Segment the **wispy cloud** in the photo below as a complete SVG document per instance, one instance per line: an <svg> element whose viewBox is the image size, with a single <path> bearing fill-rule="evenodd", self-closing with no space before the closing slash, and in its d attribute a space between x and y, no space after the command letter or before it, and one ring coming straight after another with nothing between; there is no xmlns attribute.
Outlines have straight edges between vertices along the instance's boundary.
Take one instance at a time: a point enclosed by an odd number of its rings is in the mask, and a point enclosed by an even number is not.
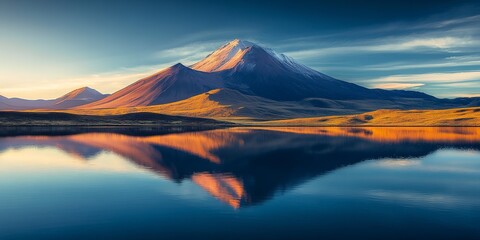
<svg viewBox="0 0 480 240"><path fill-rule="evenodd" d="M464 72L442 73L429 73L421 74L399 75L395 75L383 77L378 78L369 80L369 82L378 84L383 83L409 83L413 82L432 83L442 83L451 82L449 83L458 82L473 81L480 80L480 71L473 71L471 72Z"/></svg>
<svg viewBox="0 0 480 240"><path fill-rule="evenodd" d="M222 43L217 42L211 43L213 42L205 42L203 43L194 43L183 46L158 51L153 54L154 58L160 61L173 61L180 62L185 65L189 65L194 63L200 60L205 57L213 50Z"/></svg>
<svg viewBox="0 0 480 240"><path fill-rule="evenodd" d="M369 65L364 67L363 70L376 71L381 71L404 70L414 69L437 68L448 68L455 67L476 66L480 66L480 56L453 56L442 59L433 61L424 62L426 61L420 62L415 62L413 61L409 62L405 61L397 62L392 62L380 64Z"/></svg>
<svg viewBox="0 0 480 240"><path fill-rule="evenodd" d="M375 88L394 89L417 89L431 93L439 97L467 97L478 96L480 91L480 71L473 71L471 72L434 73L401 75L392 75L364 81L364 85Z"/></svg>
<svg viewBox="0 0 480 240"><path fill-rule="evenodd" d="M426 84L420 83L381 83L377 84L374 84L373 86L374 88L389 89L407 89L416 88L424 85Z"/></svg>
<svg viewBox="0 0 480 240"><path fill-rule="evenodd" d="M390 39L380 40L372 40L367 43L355 43L352 45L335 47L317 48L287 52L288 55L298 59L304 59L322 57L326 55L351 54L367 53L392 52L421 51L427 49L434 49L442 51L455 52L457 48L480 45L477 41L467 37L462 38L458 37L447 36L445 37L421 37L417 38L411 37L398 37Z"/></svg>
<svg viewBox="0 0 480 240"><path fill-rule="evenodd" d="M112 93L119 90L128 85L140 79L180 62L185 65L190 65L200 60L208 55L213 50L223 43L218 41L209 41L205 42L197 42L178 47L167 49L152 53L153 59L162 64L136 66L134 67L125 67L112 71L88 75L79 76L70 78L48 79L40 81L36 80L39 84L34 88L31 87L31 83L27 82L20 83L13 85L9 85L0 83L1 95L8 97L18 97L30 99L36 98L50 99L81 87L88 86L96 89L103 93Z"/></svg>
<svg viewBox="0 0 480 240"><path fill-rule="evenodd" d="M419 22L388 23L384 25L368 27L345 32L339 32L329 35L305 37L285 41L280 47L284 48L287 54L307 65L312 66L331 75L358 83L368 87L391 89L415 89L443 97L474 96L480 91L480 29L478 25L480 15L452 18L438 16Z"/></svg>
<svg viewBox="0 0 480 240"><path fill-rule="evenodd" d="M160 64L162 65L141 66L130 68L124 68L114 71L90 75L81 76L65 79L47 80L39 82L35 88L31 88L31 83L27 82L9 86L1 86L1 94L7 97L19 97L29 99L39 99L37 98L49 99L54 98L73 90L81 87L88 86L96 89L103 93L112 93L138 80L154 73L159 70L169 66L169 64Z"/></svg>
<svg viewBox="0 0 480 240"><path fill-rule="evenodd" d="M448 13L443 16L436 16L423 21L409 22L395 22L382 25L365 27L329 34L288 39L276 45L288 55L309 66L313 66L320 71L326 71L334 76L343 76L354 82L363 83L363 79L381 74L390 75L397 74L403 70L428 73L434 68L448 68L439 71L454 71L475 70L475 66L480 66L480 29L478 25L480 15L453 18Z"/></svg>
<svg viewBox="0 0 480 240"><path fill-rule="evenodd" d="M480 93L476 94L457 94L457 97L470 97L468 98L473 97L480 97Z"/></svg>

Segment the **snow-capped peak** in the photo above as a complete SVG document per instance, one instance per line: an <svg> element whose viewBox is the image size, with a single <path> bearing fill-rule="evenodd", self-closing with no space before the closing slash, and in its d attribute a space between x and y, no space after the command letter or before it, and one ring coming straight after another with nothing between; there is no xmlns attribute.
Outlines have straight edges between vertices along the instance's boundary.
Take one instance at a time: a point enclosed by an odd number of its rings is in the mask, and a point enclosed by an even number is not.
<svg viewBox="0 0 480 240"><path fill-rule="evenodd" d="M231 60L239 57L247 49L253 46L256 46L256 44L244 40L236 39L224 45L216 50L205 58L199 62L191 66L191 68L200 71L209 72L213 72L228 69L232 65L227 63L231 62Z"/></svg>
<svg viewBox="0 0 480 240"><path fill-rule="evenodd" d="M246 66L246 69L250 69L256 64L251 62L245 62L245 56L248 51L253 48L257 48L262 50L275 59L286 68L295 72L311 76L321 74L316 71L296 62L291 58L283 54L280 54L269 48L264 48L250 41L235 39L220 47L205 58L199 62L191 66L192 69L205 72L215 72L234 68L241 64Z"/></svg>
<svg viewBox="0 0 480 240"><path fill-rule="evenodd" d="M225 45L226 46L230 45L238 48L243 49L250 47L257 44L246 40L235 39Z"/></svg>

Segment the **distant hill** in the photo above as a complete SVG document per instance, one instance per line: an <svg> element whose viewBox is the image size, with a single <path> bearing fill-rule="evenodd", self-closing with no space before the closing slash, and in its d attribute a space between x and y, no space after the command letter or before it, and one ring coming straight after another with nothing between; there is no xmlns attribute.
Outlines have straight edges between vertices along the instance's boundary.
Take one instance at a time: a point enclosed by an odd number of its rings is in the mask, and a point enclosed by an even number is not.
<svg viewBox="0 0 480 240"><path fill-rule="evenodd" d="M103 94L94 89L87 87L83 87L66 94L63 96L59 98L55 99L55 104L51 107L54 109L66 109L82 105L100 100L104 98L109 95L107 95Z"/></svg>
<svg viewBox="0 0 480 240"><path fill-rule="evenodd" d="M107 96L91 88L87 87L83 87L72 91L58 98L49 100L30 100L18 98L12 98L0 97L0 110L17 110L40 109L66 109L93 102L97 101Z"/></svg>

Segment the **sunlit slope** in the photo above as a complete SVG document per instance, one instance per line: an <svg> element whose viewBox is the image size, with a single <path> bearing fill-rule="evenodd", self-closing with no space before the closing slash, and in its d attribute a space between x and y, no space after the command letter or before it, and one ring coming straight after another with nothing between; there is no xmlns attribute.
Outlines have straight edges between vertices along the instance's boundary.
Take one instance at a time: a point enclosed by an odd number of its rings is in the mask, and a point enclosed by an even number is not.
<svg viewBox="0 0 480 240"><path fill-rule="evenodd" d="M257 119L273 119L294 118L312 116L336 115L343 114L354 113L353 110L321 108L301 104L297 102L281 102L256 96L243 94L235 90L229 89L215 89L187 99L171 103L150 106L136 107L126 107L102 109L80 109L70 110L69 113L95 115L110 115L140 112L148 112L184 116L214 118L234 118Z"/></svg>
<svg viewBox="0 0 480 240"><path fill-rule="evenodd" d="M206 73L193 70L180 64L177 64L140 80L122 89L99 101L77 107L80 109L95 109L125 107L132 107L147 106L173 102L186 99L193 96L206 92L210 90L223 87L223 83L217 74Z"/></svg>
<svg viewBox="0 0 480 240"><path fill-rule="evenodd" d="M378 110L369 112L342 108L321 108L298 102L281 102L256 96L246 95L232 89L215 89L178 102L150 106L97 109L83 109L63 110L61 111L79 115L96 115L100 116L111 115L118 115L132 113L153 113L180 116L208 118L231 121L244 124L259 125L302 126L419 126L480 126L480 107L464 108L456 108L440 110Z"/></svg>
<svg viewBox="0 0 480 240"><path fill-rule="evenodd" d="M349 126L356 125L379 126L480 126L480 107L476 107L474 108L463 108L440 110L379 110L362 114L339 116L318 117L308 118L302 118L262 122L261 124L270 125L294 125L329 126Z"/></svg>

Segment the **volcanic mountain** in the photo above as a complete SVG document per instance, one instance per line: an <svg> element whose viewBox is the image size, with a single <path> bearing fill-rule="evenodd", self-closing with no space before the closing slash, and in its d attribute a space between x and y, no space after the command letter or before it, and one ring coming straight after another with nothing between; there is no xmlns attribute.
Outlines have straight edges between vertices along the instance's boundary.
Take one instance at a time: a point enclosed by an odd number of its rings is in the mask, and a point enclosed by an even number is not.
<svg viewBox="0 0 480 240"><path fill-rule="evenodd" d="M235 90L242 94L250 95L277 101L302 101L306 99L351 100L375 100L396 101L400 99L414 99L436 101L434 97L423 93L411 91L390 91L378 89L369 89L358 85L335 79L303 65L284 55L251 42L236 39L224 45L199 62L187 67L181 64L177 64L136 82L99 101L84 105L77 108L89 109L146 106L175 102L186 99L208 91L221 88Z"/></svg>
<svg viewBox="0 0 480 240"><path fill-rule="evenodd" d="M107 95L101 93L91 88L87 87L83 87L72 91L58 98L49 100L30 100L18 98L7 98L0 95L0 110L16 110L39 109L66 109L78 106L97 101L103 98Z"/></svg>
<svg viewBox="0 0 480 240"><path fill-rule="evenodd" d="M291 58L283 54L279 54L272 50L267 48L263 48L256 44L251 42L236 39L218 49L201 61L191 66L194 69L207 72L217 72L221 74L224 80L226 87L238 90L243 93L281 101L295 101L307 98L320 98L338 100L371 99L388 99L402 97L427 99L431 99L434 97L422 93L410 91L390 91L375 89L368 89L358 85L335 79L298 63Z"/></svg>

